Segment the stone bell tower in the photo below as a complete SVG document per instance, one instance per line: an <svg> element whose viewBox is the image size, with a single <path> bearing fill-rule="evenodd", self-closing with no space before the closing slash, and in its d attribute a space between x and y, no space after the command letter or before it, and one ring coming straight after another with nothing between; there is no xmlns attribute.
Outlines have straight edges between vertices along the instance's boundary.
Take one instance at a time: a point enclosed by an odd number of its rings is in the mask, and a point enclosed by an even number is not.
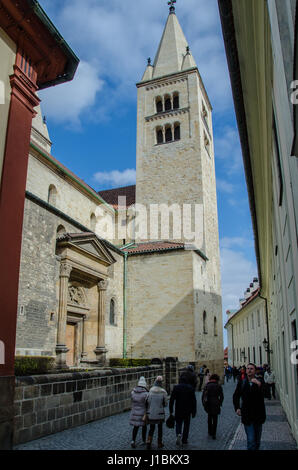
<svg viewBox="0 0 298 470"><path fill-rule="evenodd" d="M217 208L212 120L212 108L200 74L176 15L172 1L171 8L153 65L150 58L141 82L137 83L138 95L137 128L137 160L136 203L148 206L157 204L178 205L182 210L183 204L192 205L194 219L194 206L201 205L203 214L202 245L197 247L203 250L214 266L212 270L213 281L219 278L219 250ZM188 242L182 230L180 239L174 236L173 241ZM159 232L159 239L165 239L161 235L161 229ZM159 229L162 224L159 219ZM191 221L194 229L194 220Z"/></svg>

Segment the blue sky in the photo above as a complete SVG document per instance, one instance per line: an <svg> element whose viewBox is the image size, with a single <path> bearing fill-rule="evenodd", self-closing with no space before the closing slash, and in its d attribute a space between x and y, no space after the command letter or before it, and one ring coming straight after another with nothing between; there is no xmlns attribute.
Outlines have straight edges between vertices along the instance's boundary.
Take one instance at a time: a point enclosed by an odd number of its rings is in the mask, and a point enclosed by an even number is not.
<svg viewBox="0 0 298 470"><path fill-rule="evenodd" d="M43 112L46 116L51 139L53 143L52 154L96 190L135 184L136 146L136 104L137 91L135 85L142 77L149 56L154 59L168 14L167 0L40 0L41 4L62 35L81 60L77 73L73 82L40 92ZM240 146L217 4L217 0L177 0L176 13L199 69L212 104L218 203L223 302L223 320L226 321L225 310L238 307L238 301L257 272L252 229Z"/></svg>

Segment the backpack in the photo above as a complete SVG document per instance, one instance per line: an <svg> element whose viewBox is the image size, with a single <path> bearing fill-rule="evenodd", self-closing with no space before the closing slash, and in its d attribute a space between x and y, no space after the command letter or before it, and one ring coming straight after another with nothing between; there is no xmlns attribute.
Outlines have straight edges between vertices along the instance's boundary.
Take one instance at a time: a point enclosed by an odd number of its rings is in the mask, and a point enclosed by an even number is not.
<svg viewBox="0 0 298 470"><path fill-rule="evenodd" d="M206 386L203 391L202 398L202 402L205 412L208 413L208 391Z"/></svg>

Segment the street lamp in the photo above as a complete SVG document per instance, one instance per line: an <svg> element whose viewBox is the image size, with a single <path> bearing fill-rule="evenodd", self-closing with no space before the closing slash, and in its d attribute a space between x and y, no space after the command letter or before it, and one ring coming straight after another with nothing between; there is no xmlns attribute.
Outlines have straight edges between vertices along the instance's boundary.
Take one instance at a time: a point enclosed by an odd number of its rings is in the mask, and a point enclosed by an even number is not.
<svg viewBox="0 0 298 470"><path fill-rule="evenodd" d="M266 352L271 354L274 352L270 349L268 340L265 338L264 337L263 343L262 343L264 347Z"/></svg>

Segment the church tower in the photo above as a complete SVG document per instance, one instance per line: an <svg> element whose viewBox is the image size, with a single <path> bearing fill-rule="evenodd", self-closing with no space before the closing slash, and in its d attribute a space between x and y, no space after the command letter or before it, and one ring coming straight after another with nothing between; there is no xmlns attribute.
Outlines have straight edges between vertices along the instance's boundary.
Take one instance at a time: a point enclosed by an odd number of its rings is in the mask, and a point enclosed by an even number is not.
<svg viewBox="0 0 298 470"><path fill-rule="evenodd" d="M150 59L142 79L137 85L138 93L137 132L137 158L136 203L145 205L149 211L150 206L155 204L178 205L181 210L181 220L183 226L183 204L191 205L192 209L191 229L195 229L195 205L200 205L203 219L199 227L202 232L200 238L201 244L196 246L203 251L211 262L210 275L213 285L220 286L218 226L212 115L212 108L200 74L176 15L172 4L155 59L152 66ZM182 226L180 239L174 236L168 239L188 243ZM162 223L160 216L159 223L158 239L164 239L161 229Z"/></svg>
<svg viewBox="0 0 298 470"><path fill-rule="evenodd" d="M135 245L127 249L129 258L128 269L129 286L128 291L128 341L137 358L145 351L145 357L179 357L180 361L193 361L198 365L206 364L212 371L222 375L223 364L222 309L218 225L212 117L212 108L200 74L176 15L173 1L154 62L148 59L148 64L142 79L137 85L137 154L136 209L138 214L138 204L146 208L148 229L147 238L138 232L138 223L136 218ZM174 206L180 210L182 229L179 236L171 230L175 225L174 217L170 218L170 237L165 236L163 218L151 218L152 208L160 207L161 203L169 208ZM192 208L191 229L197 228L195 223L196 206L201 208L200 229L202 233L198 244L196 239L194 244L185 233L184 205Z"/></svg>

